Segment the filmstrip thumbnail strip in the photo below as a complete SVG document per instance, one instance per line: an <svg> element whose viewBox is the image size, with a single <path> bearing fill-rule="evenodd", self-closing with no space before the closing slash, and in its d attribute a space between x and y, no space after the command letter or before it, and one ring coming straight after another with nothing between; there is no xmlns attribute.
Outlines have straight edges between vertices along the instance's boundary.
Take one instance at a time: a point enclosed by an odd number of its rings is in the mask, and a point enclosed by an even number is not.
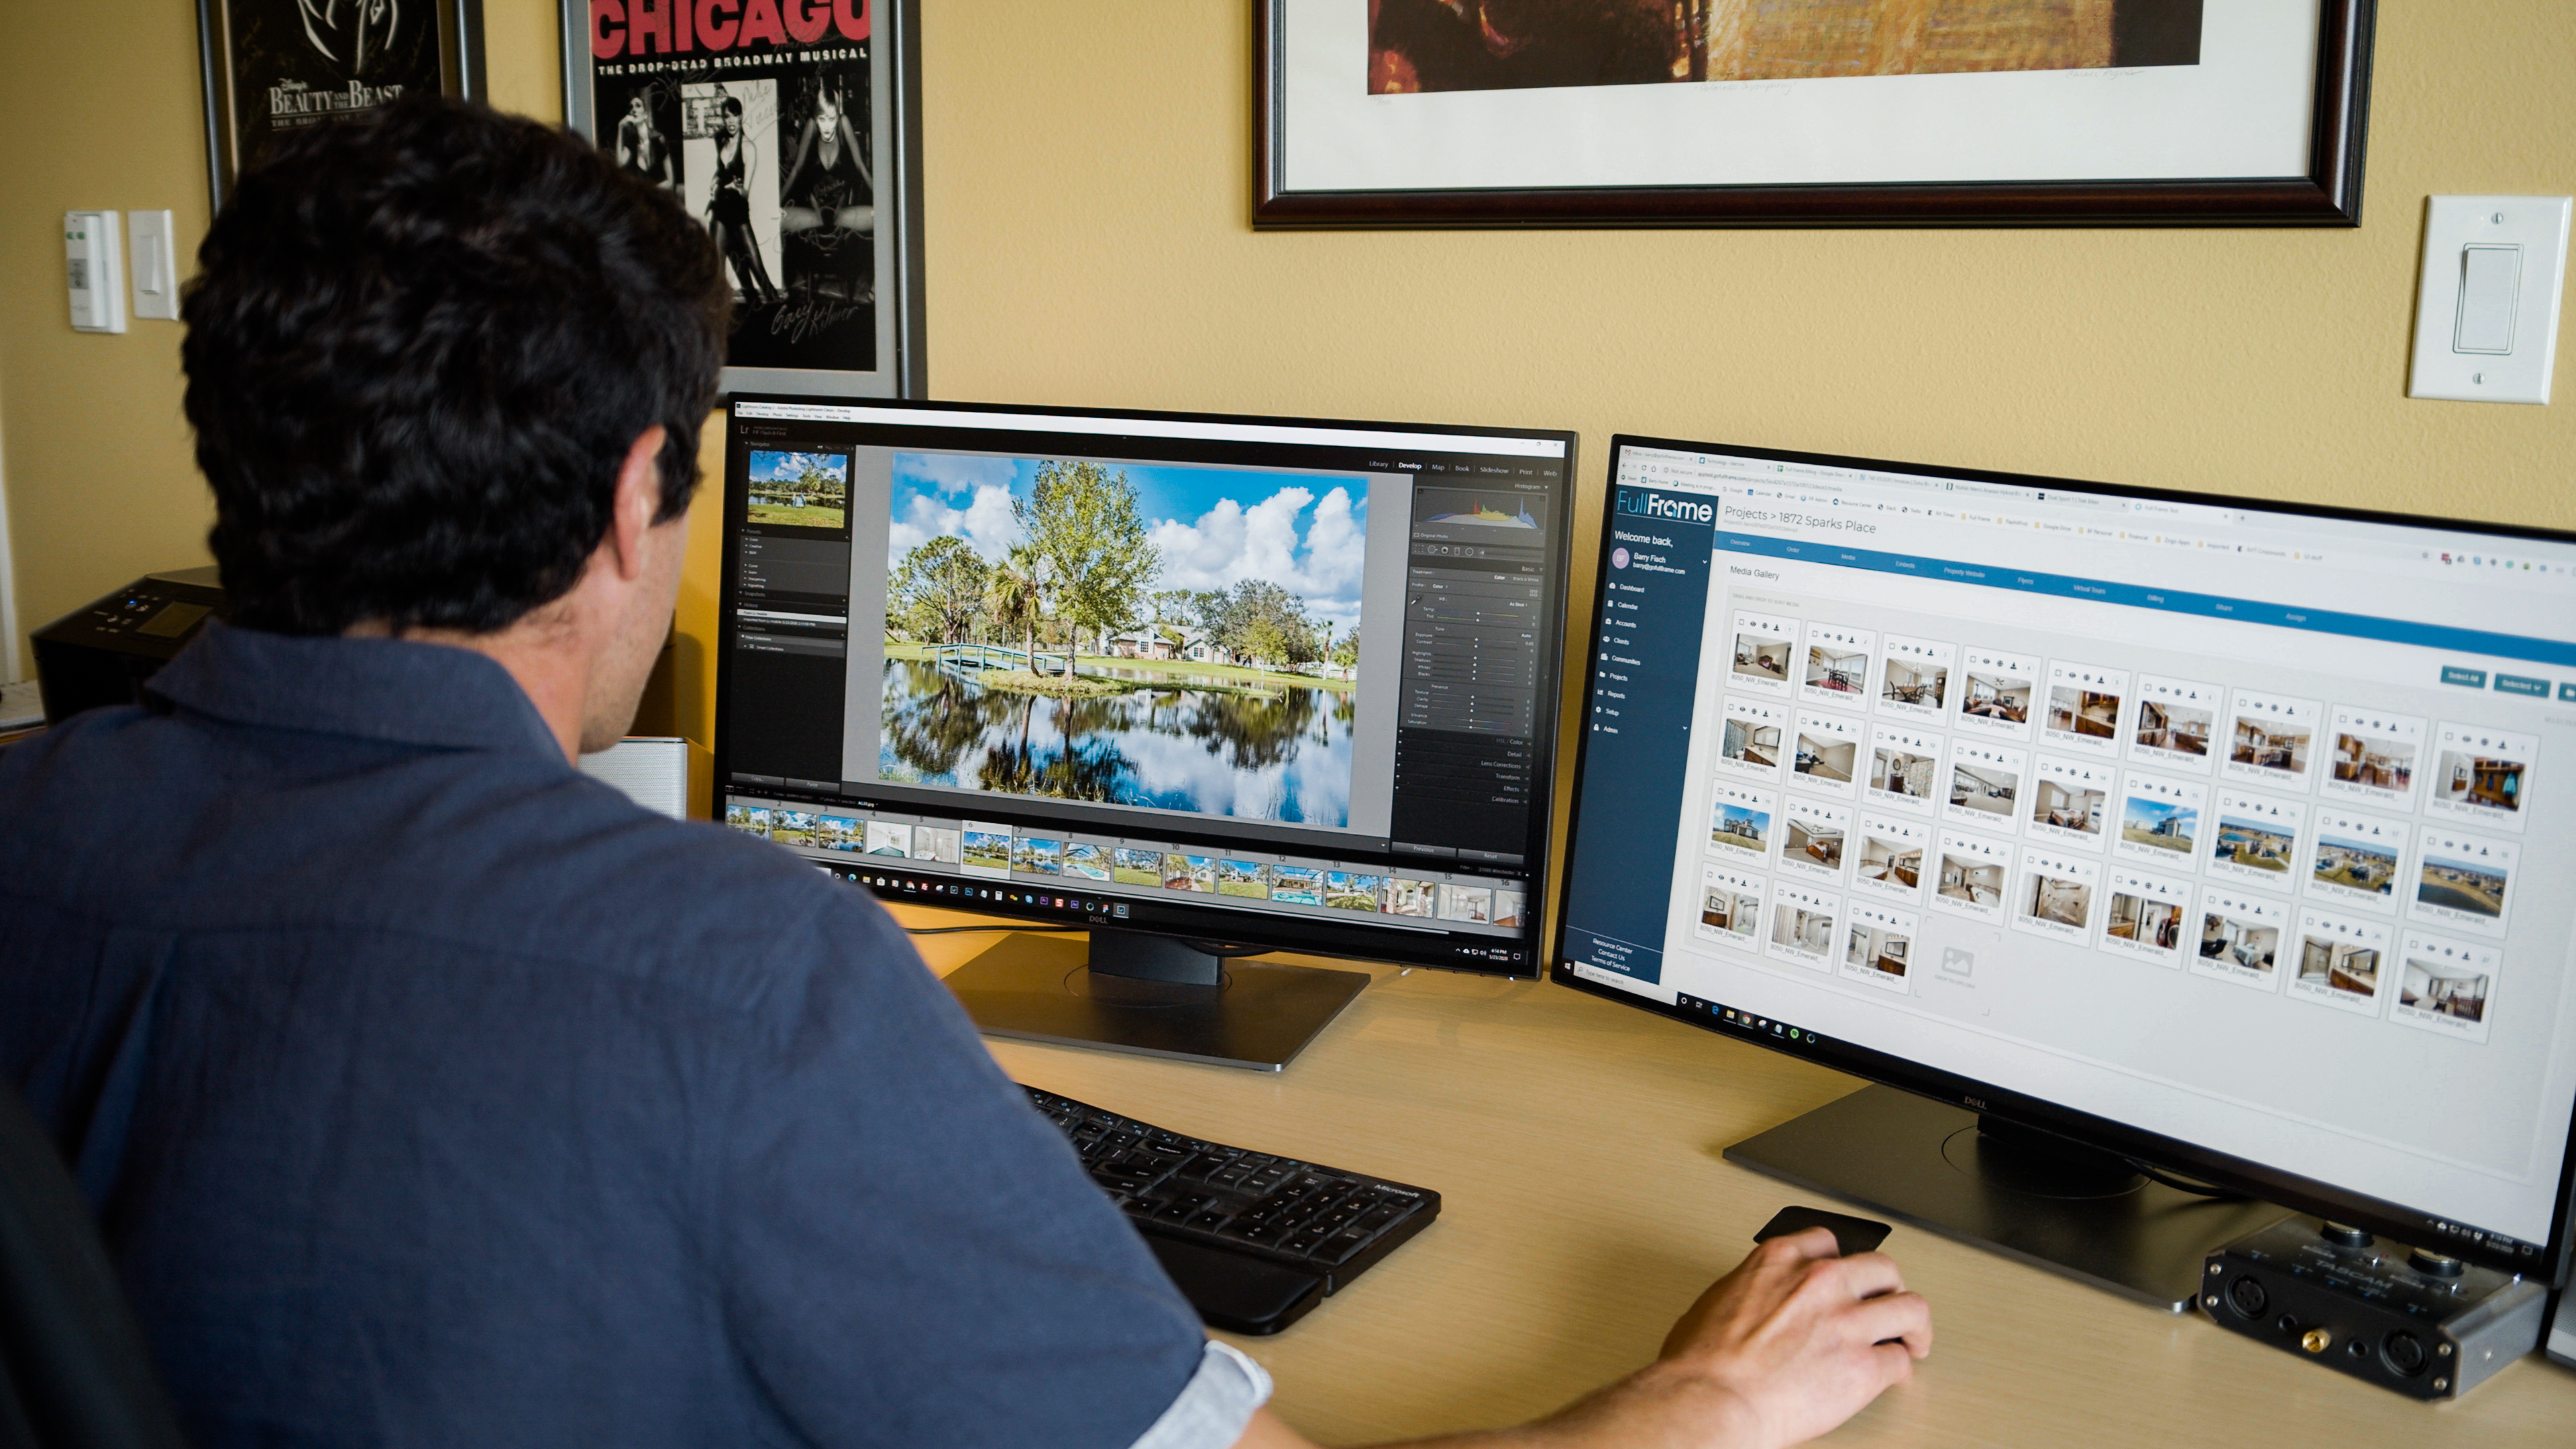
<svg viewBox="0 0 2576 1449"><path fill-rule="evenodd" d="M725 824L826 861L854 856L973 878L1065 885L1100 894L1145 898L1174 893L1213 896L1211 904L1321 915L1360 913L1515 935L1526 925L1527 897L1523 881L1460 873L1407 871L1289 856L1240 856L1148 841L1090 838L1071 832L1040 834L1013 825L848 813L738 800L727 804Z"/></svg>

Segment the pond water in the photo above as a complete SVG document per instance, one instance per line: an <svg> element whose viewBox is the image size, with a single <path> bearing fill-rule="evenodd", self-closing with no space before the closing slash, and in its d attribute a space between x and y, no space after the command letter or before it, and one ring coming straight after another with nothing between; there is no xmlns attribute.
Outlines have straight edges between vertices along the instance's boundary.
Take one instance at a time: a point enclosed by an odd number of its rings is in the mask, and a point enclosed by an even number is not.
<svg viewBox="0 0 2576 1449"><path fill-rule="evenodd" d="M986 688L963 672L922 661L886 660L881 715L880 775L882 779L1292 823L1345 827L1350 805L1352 693L1297 685L1232 686L1194 678L1177 680L1140 671L1083 670L1138 684L1124 693L1067 699Z"/></svg>

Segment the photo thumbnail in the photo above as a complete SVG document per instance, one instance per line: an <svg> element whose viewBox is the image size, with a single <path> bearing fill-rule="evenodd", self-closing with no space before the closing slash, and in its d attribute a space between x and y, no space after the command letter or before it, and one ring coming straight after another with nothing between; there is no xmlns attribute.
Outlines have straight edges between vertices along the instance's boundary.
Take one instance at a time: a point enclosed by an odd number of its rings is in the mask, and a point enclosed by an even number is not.
<svg viewBox="0 0 2576 1449"><path fill-rule="evenodd" d="M2339 705L2332 711L2328 739L2328 768L2321 780L2320 791L2329 796L2371 803L2403 812L2412 806L2427 723L2421 718Z"/></svg>
<svg viewBox="0 0 2576 1449"><path fill-rule="evenodd" d="M1700 915L1695 932L1700 938L1743 949L1755 948L1765 888L1761 877L1716 866L1705 866L1703 872Z"/></svg>
<svg viewBox="0 0 2576 1449"><path fill-rule="evenodd" d="M2231 889L2212 886L2203 889L2200 904L2201 918L2196 955L2189 965L2192 973L2268 992L2276 989L2278 953L2284 931L2290 923L2285 905Z"/></svg>
<svg viewBox="0 0 2576 1449"><path fill-rule="evenodd" d="M2398 1000L2391 1017L2398 1022L2475 1044L2486 1041L2500 953L2494 945L2463 942L2411 930L2402 933Z"/></svg>
<svg viewBox="0 0 2576 1449"><path fill-rule="evenodd" d="M1783 697L1789 694L1789 670L1799 628L1795 619L1746 611L1736 611L1733 621L1734 631L1732 679L1736 686Z"/></svg>
<svg viewBox="0 0 2576 1449"><path fill-rule="evenodd" d="M2304 805L2224 788L2217 792L2210 869L2213 874L2267 885L2270 889L2287 890L2305 819Z"/></svg>
<svg viewBox="0 0 2576 1449"><path fill-rule="evenodd" d="M1111 864L1112 878L1116 883L1137 886L1160 886L1163 879L1162 869L1163 855L1159 850L1125 847L1119 847L1112 853Z"/></svg>
<svg viewBox="0 0 2576 1449"><path fill-rule="evenodd" d="M1845 922L1845 940L1840 975L1900 994L1910 994L1911 946L1917 932L1917 918L1910 912L1856 902L1849 905Z"/></svg>
<svg viewBox="0 0 2576 1449"><path fill-rule="evenodd" d="M729 828L766 839L770 837L772 826L772 813L769 808L739 804L728 804L725 821Z"/></svg>
<svg viewBox="0 0 2576 1449"><path fill-rule="evenodd" d="M1783 882L1773 890L1772 923L1768 948L1774 957L1819 970L1832 970L1836 945L1835 922L1841 908L1838 896Z"/></svg>
<svg viewBox="0 0 2576 1449"><path fill-rule="evenodd" d="M2437 731L2436 765L2428 785L2427 811L2517 833L2523 831L2530 764L2537 757L2537 736L2446 722Z"/></svg>
<svg viewBox="0 0 2576 1449"><path fill-rule="evenodd" d="M871 820L865 827L865 852L872 856L910 857L912 828L907 825ZM846 827L850 822L834 820L826 816L825 825Z"/></svg>
<svg viewBox="0 0 2576 1449"><path fill-rule="evenodd" d="M1526 904L1526 892L1497 888L1493 889L1491 925L1518 928L1523 925L1522 915Z"/></svg>
<svg viewBox="0 0 2576 1449"><path fill-rule="evenodd" d="M961 831L957 828L926 825L915 826L913 833L912 858L954 865L961 864Z"/></svg>
<svg viewBox="0 0 2576 1449"><path fill-rule="evenodd" d="M2118 753L2120 722L2130 677L2127 671L2053 660L2049 666L2046 708L2041 737L2051 743L2111 755Z"/></svg>
<svg viewBox="0 0 2576 1449"><path fill-rule="evenodd" d="M2329 806L2316 811L2316 842L2309 880L2309 893L2384 914L2396 912L2396 887L2410 832L2404 824Z"/></svg>
<svg viewBox="0 0 2576 1449"><path fill-rule="evenodd" d="M2042 755L2038 760L2029 791L2030 799L2026 817L2034 836L2096 850L2102 845L2109 794L2117 778L2114 765Z"/></svg>
<svg viewBox="0 0 2576 1449"><path fill-rule="evenodd" d="M1112 881L1114 877L1110 864L1110 851L1108 847L1089 842L1067 841L1064 846L1062 858L1063 872L1067 876L1096 881Z"/></svg>
<svg viewBox="0 0 2576 1449"><path fill-rule="evenodd" d="M1947 830L1939 831L1933 907L1985 922L2000 922L2004 917L2005 894L2012 868L2012 848L2005 843Z"/></svg>
<svg viewBox="0 0 2576 1449"><path fill-rule="evenodd" d="M2219 686L2142 673L2134 686L2140 703L2130 745L2133 759L2203 771L2207 770L2216 715L2225 694Z"/></svg>
<svg viewBox="0 0 2576 1449"><path fill-rule="evenodd" d="M1822 624L1810 624L1806 632L1806 648L1801 680L1802 691L1807 698L1843 703L1846 707L1859 707L1866 693L1870 659L1875 639L1875 632Z"/></svg>
<svg viewBox="0 0 2576 1449"><path fill-rule="evenodd" d="M1414 918L1431 918L1437 915L1437 889L1433 883L1410 879L1390 877L1386 884L1385 909L1388 914ZM1271 869L1273 899L1280 899L1277 893L1282 879L1280 872L1287 868L1275 866Z"/></svg>
<svg viewBox="0 0 2576 1449"><path fill-rule="evenodd" d="M969 821L963 827L961 845L961 866L966 873L996 877L1008 876L1011 864L1013 834L1010 826Z"/></svg>
<svg viewBox="0 0 2576 1449"><path fill-rule="evenodd" d="M1012 849L1011 866L1014 873L1058 876L1062 874L1063 843L1059 840L1022 835L1015 838Z"/></svg>
<svg viewBox="0 0 2576 1449"><path fill-rule="evenodd" d="M1472 923L1490 923L1492 919L1492 890L1488 887L1475 887L1444 883L1439 888L1440 914L1442 919Z"/></svg>
<svg viewBox="0 0 2576 1449"><path fill-rule="evenodd" d="M1249 899L1270 899L1271 886L1263 864L1251 861L1228 859L1219 859L1215 882L1216 894ZM1069 856L1067 864L1069 870L1072 863Z"/></svg>
<svg viewBox="0 0 2576 1449"><path fill-rule="evenodd" d="M1939 721L1946 712L1949 680L1956 654L1953 645L1891 634L1884 637L1878 703L1881 712L1911 717L1927 723Z"/></svg>
<svg viewBox="0 0 2576 1449"><path fill-rule="evenodd" d="M1826 789L1848 798L1855 784L1862 724L1854 719L1800 709L1796 718L1791 772L1812 787Z"/></svg>
<svg viewBox="0 0 2576 1449"><path fill-rule="evenodd" d="M1778 865L1783 871L1840 882L1843 869L1852 815L1847 807L1792 796L1784 803L1785 831Z"/></svg>
<svg viewBox="0 0 2576 1449"><path fill-rule="evenodd" d="M1329 871L1326 876L1325 901L1327 907L1358 912L1378 912L1385 878L1375 874ZM1459 887L1462 900L1471 895L1477 897L1476 907L1482 914L1459 914L1450 919L1482 923L1492 922L1490 888L1476 888L1473 892Z"/></svg>
<svg viewBox="0 0 2576 1449"><path fill-rule="evenodd" d="M1961 680L1958 690L1958 721L1961 727L2004 738L2025 739L2029 737L2032 696L2037 675L2037 660L2005 652L1971 648L1962 651Z"/></svg>
<svg viewBox="0 0 2576 1449"><path fill-rule="evenodd" d="M2022 879L2013 924L2016 929L2084 945L2090 932L2093 900L2100 883L2100 862L2047 847L2025 847L2021 852Z"/></svg>
<svg viewBox="0 0 2576 1449"><path fill-rule="evenodd" d="M816 823L816 842L823 849L840 852L855 852L861 849L867 833L859 821L853 818L819 814Z"/></svg>
<svg viewBox="0 0 2576 1449"><path fill-rule="evenodd" d="M2234 779L2292 790L2304 789L2312 768L2317 729L2324 711L2321 703L2238 688L2234 693L2226 756L2221 765L2222 774Z"/></svg>
<svg viewBox="0 0 2576 1449"><path fill-rule="evenodd" d="M1737 772L1759 778L1776 778L1786 753L1786 734L1790 721L1789 708L1731 695L1724 704L1719 763Z"/></svg>
<svg viewBox="0 0 2576 1449"><path fill-rule="evenodd" d="M2291 996L2362 1015L2377 1016L2391 929L2386 924L2306 907L2299 912L2299 953L2287 987Z"/></svg>
<svg viewBox="0 0 2576 1449"><path fill-rule="evenodd" d="M2187 868L2200 836L2208 788L2204 783L2150 775L2132 770L2124 782L2120 833L2115 843L2115 853L2142 861Z"/></svg>
<svg viewBox="0 0 2576 1449"><path fill-rule="evenodd" d="M2108 953L2177 968L2183 964L2183 949L2193 891L2186 881L2153 875L2116 865L2107 871L2104 890L2107 896L2100 947Z"/></svg>
<svg viewBox="0 0 2576 1449"><path fill-rule="evenodd" d="M1163 889L1193 893L1214 893L1216 878L1215 858L1167 851L1163 856Z"/></svg>
<svg viewBox="0 0 2576 1449"><path fill-rule="evenodd" d="M772 813L772 838L779 844L810 847L817 845L817 815L809 811L780 809Z"/></svg>
<svg viewBox="0 0 2576 1449"><path fill-rule="evenodd" d="M783 452L754 449L749 452L745 522L756 525L800 527L838 531L847 527L849 460L846 454Z"/></svg>
<svg viewBox="0 0 2576 1449"><path fill-rule="evenodd" d="M1855 860L1855 890L1912 902L1918 895L1931 833L1928 826L1909 820L1864 815L1858 829L1860 843Z"/></svg>
<svg viewBox="0 0 2576 1449"><path fill-rule="evenodd" d="M1929 810L1933 805L1939 770L1940 736L1906 726L1876 725L1871 736L1871 758L1867 788L1869 798L1917 810Z"/></svg>
<svg viewBox="0 0 2576 1449"><path fill-rule="evenodd" d="M1710 839L1713 851L1758 861L1769 857L1775 797L1766 792L1721 782L1713 788Z"/></svg>
<svg viewBox="0 0 2576 1449"><path fill-rule="evenodd" d="M2020 782L2027 765L2027 755L2018 749L1961 738L1951 743L1951 778L1944 814L1962 823L2010 831L2018 810Z"/></svg>
<svg viewBox="0 0 2576 1449"><path fill-rule="evenodd" d="M2438 826L2426 826L2421 833L2420 865L2406 911L2409 917L2426 925L2455 927L2482 936L2502 938L2511 902L2520 846L2508 842L2463 834Z"/></svg>
<svg viewBox="0 0 2576 1449"><path fill-rule="evenodd" d="M1284 864L1271 867L1271 899L1281 903L1316 906L1323 905L1324 873L1320 868Z"/></svg>

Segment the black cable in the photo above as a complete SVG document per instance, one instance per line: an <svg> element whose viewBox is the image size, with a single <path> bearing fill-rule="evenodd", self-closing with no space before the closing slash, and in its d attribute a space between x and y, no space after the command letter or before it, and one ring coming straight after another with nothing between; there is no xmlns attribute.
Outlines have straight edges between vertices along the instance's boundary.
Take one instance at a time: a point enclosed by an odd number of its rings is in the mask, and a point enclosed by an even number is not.
<svg viewBox="0 0 2576 1449"><path fill-rule="evenodd" d="M2136 1159L2123 1157L2121 1162L2154 1182L2188 1194L2222 1200L2248 1200L2247 1194L2180 1177Z"/></svg>
<svg viewBox="0 0 2576 1449"><path fill-rule="evenodd" d="M903 927L907 934L916 935L987 932L1079 932L1089 930L1088 926L1003 924L999 925L954 926L921 928Z"/></svg>

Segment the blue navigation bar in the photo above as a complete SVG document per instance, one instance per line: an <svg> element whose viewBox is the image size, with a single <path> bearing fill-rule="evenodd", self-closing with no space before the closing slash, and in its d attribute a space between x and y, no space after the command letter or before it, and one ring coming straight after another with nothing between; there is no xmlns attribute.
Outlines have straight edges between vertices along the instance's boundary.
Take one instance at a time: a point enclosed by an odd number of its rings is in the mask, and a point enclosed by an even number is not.
<svg viewBox="0 0 2576 1449"><path fill-rule="evenodd" d="M1718 550L1783 558L2211 617L2490 656L2576 667L2576 643L2166 589L1853 548L1836 544L1785 540L1721 531L1715 539Z"/></svg>

